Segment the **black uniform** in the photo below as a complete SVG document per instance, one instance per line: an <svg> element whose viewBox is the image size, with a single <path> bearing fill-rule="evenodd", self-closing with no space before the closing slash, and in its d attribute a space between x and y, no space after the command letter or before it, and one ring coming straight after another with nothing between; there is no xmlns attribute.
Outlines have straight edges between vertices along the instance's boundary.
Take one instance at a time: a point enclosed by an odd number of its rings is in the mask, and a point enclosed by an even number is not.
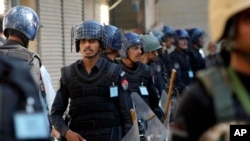
<svg viewBox="0 0 250 141"><path fill-rule="evenodd" d="M191 68L195 75L196 73L196 72L200 70L205 69L206 65L205 63L205 59L204 59L199 51L200 50L191 46L188 50L189 57Z"/></svg>
<svg viewBox="0 0 250 141"><path fill-rule="evenodd" d="M207 89L202 81L197 81L186 91L182 100L178 108L177 113L175 119L175 128L174 126L172 141L196 141L200 138L201 134L209 128L213 126L217 123L222 120L216 113L215 100L214 96L210 94L209 89ZM247 115L237 97L233 91L231 94L228 94L230 99L232 100L232 108L227 110L223 112L218 112L222 114L229 113L228 111L233 109L232 117L227 116L222 118L225 122L227 121L236 120L250 121L250 115ZM250 76L246 75L236 72L236 74L239 78L243 85L246 89L248 93L248 96L250 96L250 86L249 88L250 80ZM220 81L219 84L214 83L210 83L212 87L221 86ZM225 99L219 99L219 103L227 100ZM231 88L224 88L223 91L224 92ZM214 77L210 75L206 77L209 79L208 77ZM218 94L221 95L222 93Z"/></svg>
<svg viewBox="0 0 250 141"><path fill-rule="evenodd" d="M177 88L178 89L181 94L182 92L185 88L191 84L191 81L193 77L193 72L191 68L189 57L186 51L178 48L177 48L170 54L173 67L176 69L177 73L176 72L175 88Z"/></svg>
<svg viewBox="0 0 250 141"><path fill-rule="evenodd" d="M51 117L52 124L57 128L63 137L69 128L74 131L78 133L87 140L94 141L119 141L128 131L132 127L132 122L129 111L129 107L128 103L131 103L130 97L128 93L121 88L121 76L122 68L116 64L108 62L107 60L100 57L96 65L92 69L90 74L88 75L86 71L83 69L83 65L81 60L77 61L71 65L66 67L62 68L61 85L58 91L52 106ZM68 104L68 99L70 98L69 116L69 120L68 127L64 122L62 116ZM118 91L116 93L115 87L118 87Z"/></svg>
<svg viewBox="0 0 250 141"><path fill-rule="evenodd" d="M163 72L164 70L165 65L164 67L159 60L158 58L158 61L151 63L148 64L153 72L152 74L153 78L153 83L155 87L157 90L157 92L159 96L160 97L162 93L162 91L166 89L167 81L168 77L167 79L166 73Z"/></svg>
<svg viewBox="0 0 250 141"><path fill-rule="evenodd" d="M159 119L162 119L164 115L162 110L160 109L159 104L159 96L155 89L154 85L153 84L152 71L149 66L146 65L140 62L135 65L132 69L128 68L120 61L121 64L123 64L123 70L126 72L124 78L128 80L129 86L128 84L128 89L129 93L135 92L139 94L143 99L150 107L152 109ZM143 94L141 93L139 88L140 86L144 86L147 88L148 94Z"/></svg>
<svg viewBox="0 0 250 141"><path fill-rule="evenodd" d="M160 57L163 61L165 65L167 74L170 78L171 74L171 72L173 67L170 55L167 51L163 54L161 55L159 55L159 59Z"/></svg>

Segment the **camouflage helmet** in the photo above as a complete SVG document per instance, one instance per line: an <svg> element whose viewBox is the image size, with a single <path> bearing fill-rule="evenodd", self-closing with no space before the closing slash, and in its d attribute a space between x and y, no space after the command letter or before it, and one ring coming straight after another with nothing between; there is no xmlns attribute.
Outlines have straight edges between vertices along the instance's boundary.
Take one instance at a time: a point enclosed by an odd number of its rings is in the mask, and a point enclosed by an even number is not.
<svg viewBox="0 0 250 141"><path fill-rule="evenodd" d="M143 51L146 52L155 51L162 48L162 45L161 47L160 42L158 38L153 35L149 34L147 35L143 35L142 38Z"/></svg>

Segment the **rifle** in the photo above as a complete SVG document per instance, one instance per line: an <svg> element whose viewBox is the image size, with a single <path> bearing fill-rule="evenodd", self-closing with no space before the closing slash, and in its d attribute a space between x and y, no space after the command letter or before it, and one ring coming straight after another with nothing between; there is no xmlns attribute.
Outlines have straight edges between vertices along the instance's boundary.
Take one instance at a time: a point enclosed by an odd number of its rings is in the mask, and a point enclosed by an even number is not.
<svg viewBox="0 0 250 141"><path fill-rule="evenodd" d="M168 116L169 107L171 102L172 93L174 86L174 82L176 75L176 70L174 69L172 69L171 74L170 82L168 90L167 101L167 103L165 109L165 113L164 118L165 116L165 122L167 120Z"/></svg>

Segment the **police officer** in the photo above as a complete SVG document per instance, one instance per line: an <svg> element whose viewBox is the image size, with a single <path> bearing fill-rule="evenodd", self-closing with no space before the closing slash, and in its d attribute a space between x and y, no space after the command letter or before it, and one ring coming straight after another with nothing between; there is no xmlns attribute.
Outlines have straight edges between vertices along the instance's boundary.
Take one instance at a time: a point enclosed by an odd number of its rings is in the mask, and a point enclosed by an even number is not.
<svg viewBox="0 0 250 141"><path fill-rule="evenodd" d="M175 45L175 49L170 55L173 67L175 68L177 72L176 77L175 83L175 87L181 94L183 90L188 87L191 82L192 79L194 74L191 68L189 57L187 51L188 47L189 37L188 33L184 30L182 29L178 29L177 31L176 29Z"/></svg>
<svg viewBox="0 0 250 141"><path fill-rule="evenodd" d="M153 85L152 71L151 71L150 67L142 63L141 64L141 59L143 52L142 40L141 36L133 32L128 32L130 33L125 33L125 36L128 41L128 47L124 48L121 48L121 58L120 65L121 63L125 72L126 72L124 77L128 80L129 85L128 86L128 90L130 93L135 92L137 92L150 107L155 113L159 119L163 118L163 114L162 111L159 106L157 93Z"/></svg>
<svg viewBox="0 0 250 141"><path fill-rule="evenodd" d="M36 12L31 9L31 8L23 6L18 6L11 8L5 15L3 21L3 30L4 34L7 39L5 44L4 45L0 47L0 51L1 55L10 56L17 58L24 61L28 62L30 67L31 73L38 87L39 88L41 84L40 73L40 69L41 63L39 55L35 53L28 50L28 45L30 40L34 40L35 38L40 25L39 17L37 16Z"/></svg>
<svg viewBox="0 0 250 141"><path fill-rule="evenodd" d="M205 60L200 52L200 51L203 47L205 42L205 33L202 29L198 28L194 28L190 34L191 45L188 49L189 58L192 70L193 70L194 74L199 70L204 69L206 67L205 64Z"/></svg>
<svg viewBox="0 0 250 141"><path fill-rule="evenodd" d="M142 37L143 49L143 53L141 61L144 64L148 65L151 69L152 70L153 82L156 89L157 90L158 98L160 98L162 91L165 87L165 83L163 78L162 75L161 70L161 66L157 65L156 62L158 59L158 50L162 49L162 47L160 44L159 40L153 35L149 34L150 35L143 35Z"/></svg>
<svg viewBox="0 0 250 141"><path fill-rule="evenodd" d="M38 99L40 105L41 103L40 102L45 103L41 97L40 93L38 91L40 87L41 83L40 74L40 68L41 64L40 57L35 53L28 50L28 46L29 42L35 39L40 23L39 19L35 11L28 7L22 6L16 6L8 10L8 12L4 15L3 22L3 30L4 34L7 39L5 43L1 46L0 47L0 55L3 56L8 56L5 58L15 58L17 63L20 61L21 63L19 64L28 64L32 77L34 80L31 82L35 81L34 88L35 86L36 92L32 94L37 94ZM23 75L24 80L20 80L25 82L25 81L30 79L26 78L27 75L26 72L22 71L25 73L18 75ZM46 128L49 129L49 122L47 118L46 124L47 124ZM33 85L31 85L27 83L26 87L33 87ZM19 94L24 93L20 88L19 93ZM43 110L46 110L46 105L43 105ZM20 72L21 72L23 68L21 66L20 68ZM10 71L16 67L12 67L14 68L10 68L9 72ZM22 99L24 98L22 97L18 97ZM25 133L25 130L22 132ZM10 82L13 80L9 80ZM32 88L30 89L32 92ZM36 127L39 128L41 127Z"/></svg>
<svg viewBox="0 0 250 141"><path fill-rule="evenodd" d="M197 76L200 81L193 84L188 91L185 92L184 96L177 112L175 123L175 127L173 130L173 141L194 141L204 137L207 129L214 129L215 126L219 128L220 123L227 123L231 121L237 121L250 122L249 100L250 86L249 88L250 78L250 61L249 57L250 53L250 39L249 41L250 31L249 17L250 9L250 1L246 0L237 1L233 0L210 0L208 12L209 14L209 24L212 41L217 42L223 39L227 40L229 45L225 47L230 49L230 62L228 65L224 65L217 67L213 67L197 73ZM229 124L225 125L226 130L217 135L217 140L224 138L227 131L229 133Z"/></svg>
<svg viewBox="0 0 250 141"><path fill-rule="evenodd" d="M163 34L164 34L161 39L162 44L165 48L166 46L167 51L165 51L161 54L163 55L159 55L163 60L165 64L167 71L167 73L169 77L171 76L171 72L172 68L173 68L171 59L170 54L172 51L171 52L171 47L174 43L174 41L175 31L173 27L166 25L165 25L162 30Z"/></svg>
<svg viewBox="0 0 250 141"><path fill-rule="evenodd" d="M63 136L69 141L82 141L86 140L93 141L119 141L128 131L132 125L132 121L130 115L129 107L128 103L131 103L129 94L125 90L121 88L122 70L122 66L110 62L100 56L100 52L104 49L104 43L107 43L103 26L99 23L97 21L89 20L73 27L73 40L75 41L76 51L82 53L82 59L78 60L74 63L68 66L62 68L60 83L60 87L57 93L52 107L51 116L51 121L54 126L60 133ZM65 123L62 116L67 107L69 102L69 120L68 127Z"/></svg>
<svg viewBox="0 0 250 141"><path fill-rule="evenodd" d="M156 68L156 70L161 73L161 76L164 82L165 88L169 85L169 80L170 78L169 73L170 75L170 69L173 67L169 67L172 66L172 63L171 63L169 54L167 53L166 55L165 54L167 51L167 47L165 46L163 46L162 37L164 36L163 32L159 31L160 32L155 32L153 33L158 39L162 47L161 49L158 49L158 58L155 62L157 70ZM170 63L168 64L169 66L168 66L169 68L168 67L169 70L167 70L166 62ZM167 58L168 58L170 59L168 59L164 58L164 54ZM166 61L167 60L169 61Z"/></svg>
<svg viewBox="0 0 250 141"><path fill-rule="evenodd" d="M123 45L124 46L126 43L126 41L124 36L121 30L115 26L113 25L105 25L104 28L106 33L109 40L108 41L107 47L105 49L103 54L101 55L105 58L112 62L113 62L117 63L115 59L118 57L120 57L120 55L119 51Z"/></svg>

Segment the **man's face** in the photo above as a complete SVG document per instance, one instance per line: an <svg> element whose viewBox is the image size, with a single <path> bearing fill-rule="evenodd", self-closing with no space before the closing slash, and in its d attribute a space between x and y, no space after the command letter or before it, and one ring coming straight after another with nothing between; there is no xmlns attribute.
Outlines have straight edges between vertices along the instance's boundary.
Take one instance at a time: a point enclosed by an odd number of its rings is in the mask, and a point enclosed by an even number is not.
<svg viewBox="0 0 250 141"><path fill-rule="evenodd" d="M238 18L238 22L236 28L237 26L236 31L237 33L236 34L237 38L236 36L235 42L237 46L237 48L238 48L243 51L247 53L250 53L250 9L248 9L244 11L239 14Z"/></svg>
<svg viewBox="0 0 250 141"><path fill-rule="evenodd" d="M167 37L163 43L163 44L166 48L170 48L171 46L174 42L174 38L170 36L171 37Z"/></svg>
<svg viewBox="0 0 250 141"><path fill-rule="evenodd" d="M81 39L80 42L80 50L82 54L83 58L93 58L97 56L98 55L101 48L100 47L99 41L96 39Z"/></svg>
<svg viewBox="0 0 250 141"><path fill-rule="evenodd" d="M150 62L155 62L157 60L158 54L157 50L153 51L150 51L148 54L148 58Z"/></svg>
<svg viewBox="0 0 250 141"><path fill-rule="evenodd" d="M178 40L178 47L182 49L187 49L188 47L188 40L184 38L182 38Z"/></svg>
<svg viewBox="0 0 250 141"><path fill-rule="evenodd" d="M142 48L141 45L137 45L139 46L133 46L128 48L127 55L128 53L128 58L130 58L133 62L137 62L141 61L142 52Z"/></svg>
<svg viewBox="0 0 250 141"><path fill-rule="evenodd" d="M209 55L210 53L212 55L216 53L217 49L217 47L215 43L210 42L208 46Z"/></svg>
<svg viewBox="0 0 250 141"><path fill-rule="evenodd" d="M205 42L205 35L204 34L200 36L199 39L199 47L202 48L204 46Z"/></svg>

